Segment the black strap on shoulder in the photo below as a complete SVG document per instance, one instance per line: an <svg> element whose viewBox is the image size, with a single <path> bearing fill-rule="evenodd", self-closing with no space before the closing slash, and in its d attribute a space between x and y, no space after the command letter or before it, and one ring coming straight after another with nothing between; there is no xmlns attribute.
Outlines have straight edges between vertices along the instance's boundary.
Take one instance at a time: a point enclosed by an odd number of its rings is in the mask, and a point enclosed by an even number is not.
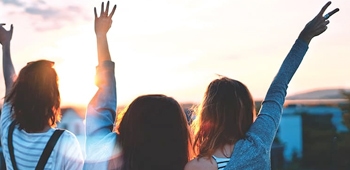
<svg viewBox="0 0 350 170"><path fill-rule="evenodd" d="M14 170L18 170L15 160L14 153L13 144L12 140L13 142L13 132L16 124L14 120L10 125L8 133L8 147L11 160L12 165Z"/></svg>
<svg viewBox="0 0 350 170"><path fill-rule="evenodd" d="M43 151L43 152L36 167L36 170L43 170L50 156L52 151L58 140L64 131L65 130L57 129L53 134L46 145L44 150Z"/></svg>
<svg viewBox="0 0 350 170"><path fill-rule="evenodd" d="M215 157L212 155L211 157L216 161L217 161Z"/></svg>
<svg viewBox="0 0 350 170"><path fill-rule="evenodd" d="M58 140L64 131L65 130L59 129L57 129L50 138L45 147L37 165L35 169L38 170L43 170L50 156L52 151ZM16 164L14 153L13 142L13 132L16 124L14 120L10 125L8 135L8 144L9 152L11 160L12 165L14 170L18 170L18 168Z"/></svg>

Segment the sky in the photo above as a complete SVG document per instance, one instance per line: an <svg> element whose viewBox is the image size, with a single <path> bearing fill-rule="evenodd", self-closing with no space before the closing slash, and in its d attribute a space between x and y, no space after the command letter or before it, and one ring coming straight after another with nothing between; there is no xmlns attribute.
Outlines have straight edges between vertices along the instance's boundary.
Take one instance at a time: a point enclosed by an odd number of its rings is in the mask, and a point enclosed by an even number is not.
<svg viewBox="0 0 350 170"><path fill-rule="evenodd" d="M208 84L220 75L236 79L247 85L255 99L263 99L267 90L280 65L303 28L319 11L327 1L319 0L295 0L291 1L269 0L157 0L111 0L110 3L118 6L113 19L112 29L107 33L111 56L116 65L117 95L118 105L128 104L139 95L148 94L163 94L173 97L180 102L200 102ZM53 60L59 76L59 83L62 100L62 105L86 105L97 90L94 84L95 67L97 63L96 41L94 31L94 17L93 8L97 7L99 13L101 1L93 0L0 0L0 23L5 23L8 30L11 23L15 26L11 46L12 57L17 73L29 61L44 59ZM326 32L312 40L302 64L289 85L288 94L294 94L315 89L332 88L350 88L350 73L349 69L350 57L350 1L333 0L327 12L339 7L341 11L330 18L330 23ZM5 91L1 64L0 87L0 96L4 96Z"/></svg>

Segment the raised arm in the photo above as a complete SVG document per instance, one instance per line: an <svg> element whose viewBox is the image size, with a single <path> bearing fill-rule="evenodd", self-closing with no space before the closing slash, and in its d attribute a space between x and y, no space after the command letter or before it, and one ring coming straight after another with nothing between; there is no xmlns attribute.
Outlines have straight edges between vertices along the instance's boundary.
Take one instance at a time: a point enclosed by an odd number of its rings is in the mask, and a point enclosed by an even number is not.
<svg viewBox="0 0 350 170"><path fill-rule="evenodd" d="M266 149L270 148L277 131L280 121L282 115L282 111L285 99L287 93L287 89L288 85L294 74L298 68L302 60L308 49L308 45L313 38L323 33L327 28L329 22L323 15L328 6L332 3L328 1L328 3L324 5L320 12L309 22L301 32L298 38L292 48L283 62L278 72L269 88L266 96L264 100L258 117L252 126L248 133L249 135L256 136L261 140L262 144ZM336 9L325 16L336 13L340 9Z"/></svg>
<svg viewBox="0 0 350 170"><path fill-rule="evenodd" d="M12 86L14 79L16 76L15 70L12 61L10 51L10 45L12 37L13 30L13 26L11 23L11 27L9 31L5 30L5 29L3 26L6 24L0 24L0 43L2 44L3 58L2 63L3 61L3 72L5 83L6 90L5 95L7 95Z"/></svg>
<svg viewBox="0 0 350 170"><path fill-rule="evenodd" d="M270 169L270 153L272 144L279 126L288 85L301 62L308 49L308 45L313 38L321 34L326 30L329 23L327 15L323 18L323 14L327 8L332 3L328 2L317 15L317 16L310 21L301 32L298 38L284 60L277 74L269 87L267 94L263 102L257 118L250 128L246 135L246 140L239 140L234 146L241 149L234 150L232 157L241 159L246 161L244 163L240 162L232 158L225 168L226 170L241 169ZM336 9L328 14L328 16L336 13L340 9Z"/></svg>
<svg viewBox="0 0 350 170"><path fill-rule="evenodd" d="M96 133L96 135L104 135L112 130L110 126L113 126L114 121L115 117L116 105L116 87L114 71L114 62L111 61L106 34L111 26L112 21L112 17L116 9L116 5L114 6L112 12L108 16L109 2L107 2L107 6L104 10L104 4L102 1L101 10L101 14L98 18L96 8L94 8L95 18L95 30L97 42L98 58L98 65L96 69L96 84L99 88L95 95L90 102L88 106L87 115L87 123L86 125L87 135L91 135Z"/></svg>
<svg viewBox="0 0 350 170"><path fill-rule="evenodd" d="M106 9L104 9L104 3L102 3L100 17L97 16L96 8L94 9L95 17L95 30L97 42L98 58L98 65L96 68L96 85L98 86L98 90L89 103L87 108L86 119L86 158L85 163L86 169L94 169L95 167L101 165L95 165L95 163L109 158L108 153L113 149L107 143L115 144L115 133L113 133L113 129L116 116L116 83L115 78L114 63L111 59L108 46L107 37L107 33L111 26L112 22L112 17L116 9L116 4L108 16L109 2L107 2Z"/></svg>

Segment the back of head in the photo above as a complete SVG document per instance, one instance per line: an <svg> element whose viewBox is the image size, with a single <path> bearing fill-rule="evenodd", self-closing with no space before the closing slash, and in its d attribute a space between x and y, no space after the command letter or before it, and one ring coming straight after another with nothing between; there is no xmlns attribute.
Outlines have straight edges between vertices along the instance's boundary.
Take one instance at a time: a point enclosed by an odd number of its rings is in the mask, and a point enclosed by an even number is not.
<svg viewBox="0 0 350 170"><path fill-rule="evenodd" d="M175 99L162 95L145 95L137 98L131 103L125 112L118 130L120 134L118 141L123 151L124 169L131 170L151 169L154 170L160 169L178 170L183 169L189 158L189 152L190 138L187 121L183 110Z"/></svg>
<svg viewBox="0 0 350 170"><path fill-rule="evenodd" d="M20 129L24 129L28 132L35 132L42 131L46 127L55 125L57 121L59 121L60 116L59 112L60 104L60 96L58 86L58 77L56 72L53 67L53 62L45 60L40 60L28 63L19 73L17 78L14 83L12 88L8 95L6 96L5 101L10 103L12 105L13 113L13 117L15 121L19 124Z"/></svg>
<svg viewBox="0 0 350 170"><path fill-rule="evenodd" d="M197 118L193 124L193 127L195 132L194 149L199 157L208 157L212 155L216 149L222 149L223 146L227 144L233 144L240 139L244 138L245 134L248 130L253 122L253 117L255 114L254 102L250 93L246 86L240 82L226 77L222 77L211 82L206 91L202 102L197 111Z"/></svg>

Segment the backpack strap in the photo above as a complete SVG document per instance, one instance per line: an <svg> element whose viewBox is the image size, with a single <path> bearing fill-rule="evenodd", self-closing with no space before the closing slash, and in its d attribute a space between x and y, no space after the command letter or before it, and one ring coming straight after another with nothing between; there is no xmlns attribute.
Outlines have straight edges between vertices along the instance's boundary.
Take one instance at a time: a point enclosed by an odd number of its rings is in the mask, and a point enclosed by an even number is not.
<svg viewBox="0 0 350 170"><path fill-rule="evenodd" d="M64 131L65 130L59 129L57 129L50 138L45 147L42 154L36 167L36 170L43 170L50 156L52 151L58 140ZM13 142L13 132L16 124L14 120L10 125L8 135L8 147L12 165L14 170L18 170L18 168L16 164L14 153Z"/></svg>
<svg viewBox="0 0 350 170"><path fill-rule="evenodd" d="M50 156L52 151L56 144L58 140L64 131L65 130L59 129L57 129L50 138L44 149L42 154L36 167L36 170L43 170Z"/></svg>
<svg viewBox="0 0 350 170"><path fill-rule="evenodd" d="M11 160L12 165L14 170L18 170L15 160L14 154L13 141L13 132L16 124L14 120L10 125L8 133L8 147Z"/></svg>

